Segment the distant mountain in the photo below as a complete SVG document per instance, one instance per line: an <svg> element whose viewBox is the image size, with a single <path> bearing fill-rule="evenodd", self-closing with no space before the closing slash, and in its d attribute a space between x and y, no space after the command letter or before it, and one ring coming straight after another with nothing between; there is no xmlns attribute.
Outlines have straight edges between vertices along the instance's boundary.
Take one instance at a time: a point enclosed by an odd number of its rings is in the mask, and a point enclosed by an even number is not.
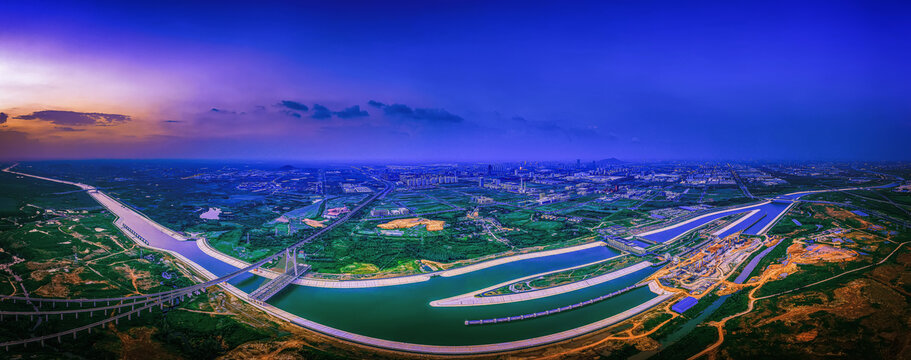
<svg viewBox="0 0 911 360"><path fill-rule="evenodd" d="M627 162L614 158L608 158L610 159L605 159L597 161L596 160L596 164L600 166L611 165L619 165L626 164Z"/></svg>
<svg viewBox="0 0 911 360"><path fill-rule="evenodd" d="M296 169L296 167L289 165L285 165L279 168L278 169L278 170L283 171L287 171Z"/></svg>

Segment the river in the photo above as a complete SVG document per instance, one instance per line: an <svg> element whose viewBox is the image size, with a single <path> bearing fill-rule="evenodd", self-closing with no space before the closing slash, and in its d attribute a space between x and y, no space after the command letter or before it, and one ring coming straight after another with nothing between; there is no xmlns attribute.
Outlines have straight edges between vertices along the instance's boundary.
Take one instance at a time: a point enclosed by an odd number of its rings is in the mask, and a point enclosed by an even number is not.
<svg viewBox="0 0 911 360"><path fill-rule="evenodd" d="M617 315L616 322L654 304L660 296L643 287L600 302L573 310L527 320L485 325L465 326L465 320L506 317L541 311L577 303L636 284L656 271L656 267L649 267L601 284L553 296L505 304L461 307L431 307L429 302L473 291L513 279L576 266L617 256L616 252L604 246L595 246L569 252L510 262L452 276L438 276L422 281L402 285L356 288L333 288L291 285L269 300L268 304L310 322L311 327L321 327L321 331L336 330L333 334L357 341L377 343L375 339L397 342L389 347L413 344L429 346L462 347L461 352L472 352L471 346L503 343L549 336L575 329L596 330L591 325L606 326L605 319ZM218 277L234 272L238 268L202 251L194 241L183 241L182 236L157 224L99 191L91 190L90 194L119 217L119 221L140 235L153 247L176 253ZM729 229L723 235L739 231L749 234L761 234L793 204L793 200L809 192L786 195L778 200L716 212L651 232L645 238L658 242L669 241L721 217L758 210L755 214ZM230 280L231 284L245 292L254 291L265 279L248 273ZM516 343L496 349L505 349L558 340L551 336L538 342ZM63 182L89 189L87 185ZM46 180L62 182L57 180L39 177Z"/></svg>

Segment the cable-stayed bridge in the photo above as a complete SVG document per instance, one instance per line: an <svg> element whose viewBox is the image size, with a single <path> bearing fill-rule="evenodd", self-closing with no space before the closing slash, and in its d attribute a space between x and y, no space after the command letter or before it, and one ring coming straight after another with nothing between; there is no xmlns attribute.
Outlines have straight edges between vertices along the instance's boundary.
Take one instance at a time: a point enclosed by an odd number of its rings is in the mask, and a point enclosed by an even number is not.
<svg viewBox="0 0 911 360"><path fill-rule="evenodd" d="M225 283L239 276L253 271L282 258L285 265L284 272L275 278L268 281L248 295L247 301L262 304L308 271L311 266L298 263L297 255L301 247L345 222L373 201L386 196L393 188L393 183L385 182L386 186L383 190L374 194L337 220L304 239L256 262L223 276L197 284L178 289L149 294L121 297L82 299L63 299L0 295L0 302L21 303L31 305L34 310L0 311L0 321L33 321L37 319L45 321L86 318L93 318L97 315L100 319L92 323L60 332L23 339L0 342L0 346L7 350L11 346L39 343L42 347L48 341L62 342L66 339L76 338L78 333L83 332L91 333L92 329L100 327L112 322L117 324L122 317L129 320L145 311L150 314L156 306L161 310L166 306L171 306L193 296L206 292L207 288ZM148 241L135 231L122 223L122 228L132 238L149 245ZM62 182L54 179L36 177L46 180ZM21 175L37 177L31 175L14 172ZM3 171L12 172L9 167Z"/></svg>

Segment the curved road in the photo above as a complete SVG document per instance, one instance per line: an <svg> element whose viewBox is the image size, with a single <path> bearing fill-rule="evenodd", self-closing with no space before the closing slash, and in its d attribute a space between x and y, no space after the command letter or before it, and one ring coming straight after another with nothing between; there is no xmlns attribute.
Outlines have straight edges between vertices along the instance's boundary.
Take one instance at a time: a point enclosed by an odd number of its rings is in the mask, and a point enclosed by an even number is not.
<svg viewBox="0 0 911 360"><path fill-rule="evenodd" d="M318 289L311 286L296 286L283 300L281 295L271 303L290 310L284 310L269 304L251 304L276 316L314 330L345 339L370 345L414 352L453 354L493 352L540 345L573 337L614 324L666 300L671 295L647 296L640 292L622 296L613 301L559 315L566 321L538 319L530 323L540 322L542 329L528 329L526 325L500 329L515 334L488 338L519 338L509 341L463 345L434 344L435 340L428 343L399 341L377 337L394 336L406 339L418 339L438 333L444 336L485 339L478 331L439 323L436 331L429 328L410 333L390 331L405 326L397 322L369 324L372 328L360 325L369 318L381 318L389 314L359 313L354 322L324 317L331 313L314 307L360 304L344 313L350 317L352 311L366 311L372 299L354 295L367 289ZM194 241L185 241L181 236L111 198L91 186L26 174L16 174L73 185L84 189L117 216L119 225L130 229L146 241L148 246L171 253L210 280L194 288L201 289L216 283L242 299L247 300L246 292L255 287L257 277L249 272L282 255L283 251L241 269L203 251ZM441 294L481 288L498 282L531 274L567 268L617 255L601 247L567 251L557 254L526 254L507 259L500 259L449 271L441 278L404 285L388 287L385 294L370 290L373 297L406 300L417 295L438 296L415 290L421 288ZM746 228L731 231L763 233L801 196L811 192L802 192L783 196L775 200L731 210L724 210L651 232L653 236L669 241L716 218L739 212L759 210L763 215L755 221L742 221ZM617 280L583 289L517 304L496 305L491 308L514 311L524 306L542 306L550 302L563 301L571 304L572 299L625 287L648 275L640 271ZM376 194L340 220L290 248L294 249L344 221L372 200L389 192L392 188L387 184L387 190ZM402 320L432 322L428 319L415 319L406 314L415 311L451 319L453 314L431 312L426 301L425 308L404 307ZM616 309L617 304L628 304L632 298L645 299L635 306ZM476 307L467 307L474 314L485 315ZM606 317L590 318L599 314L614 314ZM289 295L300 301L288 303ZM313 306L301 306L300 300ZM566 328L574 323L584 325ZM174 295L177 290L163 295ZM315 322L305 317L318 318ZM355 331L340 329L348 327Z"/></svg>

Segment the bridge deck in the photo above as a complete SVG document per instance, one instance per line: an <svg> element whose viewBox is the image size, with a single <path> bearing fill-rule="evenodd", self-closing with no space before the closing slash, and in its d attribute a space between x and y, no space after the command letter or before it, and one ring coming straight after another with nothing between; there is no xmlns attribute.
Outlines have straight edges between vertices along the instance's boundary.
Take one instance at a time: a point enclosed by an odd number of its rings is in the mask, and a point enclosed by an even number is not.
<svg viewBox="0 0 911 360"><path fill-rule="evenodd" d="M293 267L282 274L268 281L258 288L249 294L250 298L263 302L264 302L279 292L305 273L311 268L310 265L302 264L298 264L296 271Z"/></svg>

